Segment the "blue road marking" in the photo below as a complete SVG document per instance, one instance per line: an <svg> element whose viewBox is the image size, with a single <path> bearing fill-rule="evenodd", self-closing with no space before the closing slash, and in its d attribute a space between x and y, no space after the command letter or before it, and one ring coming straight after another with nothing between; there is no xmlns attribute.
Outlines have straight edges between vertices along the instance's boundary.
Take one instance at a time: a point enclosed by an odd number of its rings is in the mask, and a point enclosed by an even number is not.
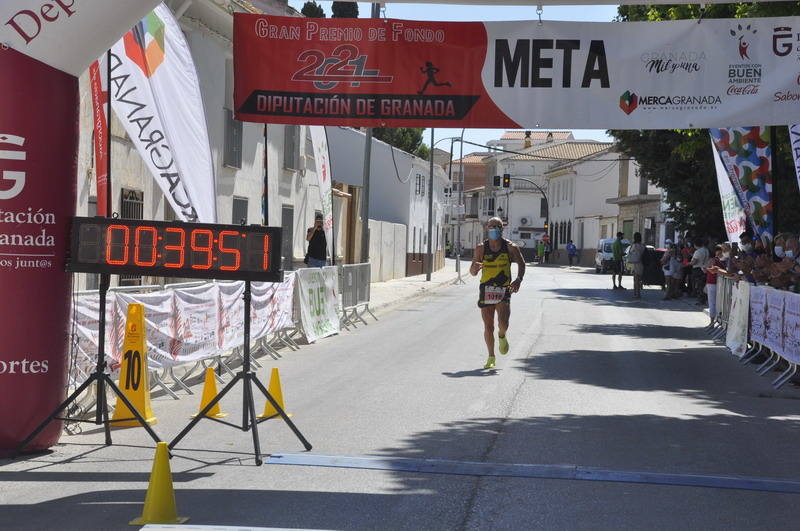
<svg viewBox="0 0 800 531"><path fill-rule="evenodd" d="M382 456L330 455L311 453L279 453L270 455L264 462L275 465L311 466L394 471L416 473L428 473L458 475L536 478L635 483L760 491L787 493L800 493L800 480L743 476L727 476L618 470L572 465L515 464L491 463Z"/></svg>

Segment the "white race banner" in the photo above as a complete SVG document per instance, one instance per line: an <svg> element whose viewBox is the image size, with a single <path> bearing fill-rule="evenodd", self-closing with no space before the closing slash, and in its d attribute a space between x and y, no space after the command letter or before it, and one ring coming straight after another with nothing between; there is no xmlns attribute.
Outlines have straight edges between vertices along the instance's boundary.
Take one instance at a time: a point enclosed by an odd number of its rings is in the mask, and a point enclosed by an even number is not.
<svg viewBox="0 0 800 531"><path fill-rule="evenodd" d="M148 361L150 368L173 365L180 354L179 345L175 338L175 302L173 292L170 290L151 293L139 294L117 293L115 306L117 319L124 323L127 318L127 311L129 304L138 303L143 305L146 330L146 341L148 353ZM121 349L123 339L121 336L118 340Z"/></svg>
<svg viewBox="0 0 800 531"><path fill-rule="evenodd" d="M787 292L785 296L785 301L783 327L783 345L784 347L782 355L788 360L794 363L800 363L800 295Z"/></svg>
<svg viewBox="0 0 800 531"><path fill-rule="evenodd" d="M175 338L178 349L178 356L183 362L203 359L217 355L218 351L218 284L209 284L194 288L183 289L174 291L176 313L175 318Z"/></svg>
<svg viewBox="0 0 800 531"><path fill-rule="evenodd" d="M338 333L340 328L340 321L337 309L337 293L338 273L336 267L325 267L323 268L310 268L298 270L296 274L298 284L297 289L302 327L308 341L313 342L319 339Z"/></svg>
<svg viewBox="0 0 800 531"><path fill-rule="evenodd" d="M795 165L796 177L798 181L798 185L800 188L800 124L796 123L788 127L794 163ZM797 81L800 82L800 76Z"/></svg>
<svg viewBox="0 0 800 531"><path fill-rule="evenodd" d="M218 345L219 350L229 350L243 345L244 309L243 297L245 285L243 281L218 283L218 321L217 325ZM251 316L251 327L252 325L252 314Z"/></svg>
<svg viewBox="0 0 800 531"><path fill-rule="evenodd" d="M750 336L753 340L763 344L766 342L766 329L767 309L766 288L762 286L751 286L750 291Z"/></svg>
<svg viewBox="0 0 800 531"><path fill-rule="evenodd" d="M711 144L712 155L714 160L725 228L728 236L728 240L733 242L738 241L739 235L747 229L747 225L745 213L740 203L738 195L734 189L728 173L715 146L712 137Z"/></svg>
<svg viewBox="0 0 800 531"><path fill-rule="evenodd" d="M744 355L747 349L748 324L749 310L750 284L744 281L740 281L734 285L732 291L732 304L730 312L726 337L726 345L734 355L740 358Z"/></svg>
<svg viewBox="0 0 800 531"><path fill-rule="evenodd" d="M786 291L770 288L766 290L767 310L767 318L765 322L765 346L778 353L782 353L784 349L783 340L783 331L784 309Z"/></svg>
<svg viewBox="0 0 800 531"><path fill-rule="evenodd" d="M326 131L325 127L317 126L310 126L310 132L312 141L323 219L323 227L326 239L328 258L333 259L333 217L331 183L331 174L329 152Z"/></svg>
<svg viewBox="0 0 800 531"><path fill-rule="evenodd" d="M197 75L190 51L180 28L167 7L161 4L111 48L111 87L112 107L151 173L178 217L184 221L216 223L216 192L214 171L203 104ZM101 71L105 72L105 57L101 57Z"/></svg>
<svg viewBox="0 0 800 531"><path fill-rule="evenodd" d="M717 19L672 21L595 23L547 21L544 25L530 22L485 22L489 46L482 73L483 85L497 107L518 124L530 126L541 123L542 127L648 129L750 126L754 124L782 124L800 122L800 89L796 65L800 55L795 36L800 29L800 17Z"/></svg>

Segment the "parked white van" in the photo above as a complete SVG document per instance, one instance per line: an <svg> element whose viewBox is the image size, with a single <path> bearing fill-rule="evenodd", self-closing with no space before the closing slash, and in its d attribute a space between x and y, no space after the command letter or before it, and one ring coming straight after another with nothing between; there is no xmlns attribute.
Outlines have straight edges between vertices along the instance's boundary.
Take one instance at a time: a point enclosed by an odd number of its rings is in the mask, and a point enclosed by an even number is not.
<svg viewBox="0 0 800 531"><path fill-rule="evenodd" d="M595 264L596 274L609 272L611 267L610 265L613 259L612 245L616 238L599 239L595 260ZM623 256L625 251L630 244L629 240L623 239Z"/></svg>

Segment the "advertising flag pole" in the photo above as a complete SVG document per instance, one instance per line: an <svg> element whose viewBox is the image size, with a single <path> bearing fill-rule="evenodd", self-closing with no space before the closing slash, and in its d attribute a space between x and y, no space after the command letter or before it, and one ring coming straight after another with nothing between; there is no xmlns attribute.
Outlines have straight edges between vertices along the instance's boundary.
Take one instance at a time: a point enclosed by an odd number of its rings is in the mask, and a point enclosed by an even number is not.
<svg viewBox="0 0 800 531"><path fill-rule="evenodd" d="M106 216L112 217L111 184L111 150L112 112L111 103L112 99L110 82L111 76L111 49L109 48L106 54L106 70L107 106L107 147L106 151L107 155L106 166Z"/></svg>

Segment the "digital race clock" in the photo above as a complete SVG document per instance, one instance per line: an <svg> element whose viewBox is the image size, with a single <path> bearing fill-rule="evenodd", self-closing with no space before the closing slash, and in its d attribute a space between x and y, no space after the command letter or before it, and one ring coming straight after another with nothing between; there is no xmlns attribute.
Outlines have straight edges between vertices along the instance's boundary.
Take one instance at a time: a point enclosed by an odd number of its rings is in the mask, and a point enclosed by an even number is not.
<svg viewBox="0 0 800 531"><path fill-rule="evenodd" d="M183 278L201 278L282 282L281 259L281 229L272 227L203 224L133 220L126 219L74 217L72 227L68 271L79 272L141 275Z"/></svg>

